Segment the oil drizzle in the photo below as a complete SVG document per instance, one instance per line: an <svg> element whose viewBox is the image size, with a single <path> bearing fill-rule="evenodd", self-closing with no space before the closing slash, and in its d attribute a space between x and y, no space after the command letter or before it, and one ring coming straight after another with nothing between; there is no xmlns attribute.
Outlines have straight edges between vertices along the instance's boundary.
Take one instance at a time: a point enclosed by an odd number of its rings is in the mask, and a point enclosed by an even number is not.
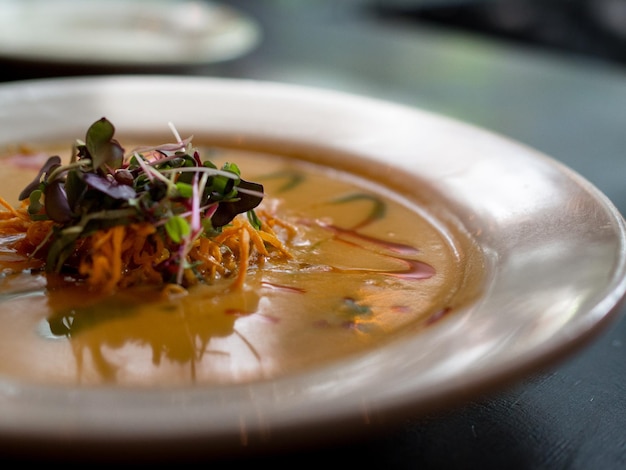
<svg viewBox="0 0 626 470"><path fill-rule="evenodd" d="M416 255L420 253L420 250L410 245L383 240L378 238L362 234L355 229L342 228L333 224L328 224L321 221L317 221L318 225L334 233L336 239L346 240L346 239L351 237L366 243L372 244L386 250L406 256Z"/></svg>
<svg viewBox="0 0 626 470"><path fill-rule="evenodd" d="M352 244L355 244L366 250L370 249L368 245L373 245L375 249L370 250L401 262L406 265L406 271L387 271L359 269L346 269L331 267L331 272L346 274L352 274L368 272L374 272L402 279L412 280L429 279L437 273L434 267L429 264L419 260L411 259L411 257L419 254L420 250L412 246L406 244L393 242L370 236L359 233L356 229L350 229L344 228L318 221L319 226L324 228L333 233L333 239ZM353 240L357 240L356 244Z"/></svg>

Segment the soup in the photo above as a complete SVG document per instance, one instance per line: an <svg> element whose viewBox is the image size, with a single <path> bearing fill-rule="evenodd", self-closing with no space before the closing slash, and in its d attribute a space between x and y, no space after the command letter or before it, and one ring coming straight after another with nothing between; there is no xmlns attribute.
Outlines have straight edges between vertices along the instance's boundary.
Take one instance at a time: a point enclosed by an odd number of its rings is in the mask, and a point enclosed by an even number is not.
<svg viewBox="0 0 626 470"><path fill-rule="evenodd" d="M292 258L287 262L270 262L248 270L243 287L229 290L229 279L194 285L180 295L165 297L149 286L140 286L96 298L78 285L49 290L45 275L40 272L5 273L0 282L0 375L27 382L64 385L144 387L174 387L195 384L230 384L272 379L287 374L292 374L367 351L424 329L461 309L479 293L483 274L482 259L470 237L454 224L437 219L416 201L396 193L383 181L375 182L344 169L334 168L274 152L242 148L204 146L213 162L237 162L246 178L263 184L266 196L260 207L268 206L298 231L288 245ZM17 195L36 174L44 156L67 153L66 147L33 147L24 156L17 148L4 150L1 196L17 205Z"/></svg>

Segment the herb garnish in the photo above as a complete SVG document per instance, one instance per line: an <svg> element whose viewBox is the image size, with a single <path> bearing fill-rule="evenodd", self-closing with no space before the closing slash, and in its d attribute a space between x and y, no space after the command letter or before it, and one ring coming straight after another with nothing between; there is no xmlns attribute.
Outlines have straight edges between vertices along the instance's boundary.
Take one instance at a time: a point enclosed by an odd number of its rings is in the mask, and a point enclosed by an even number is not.
<svg viewBox="0 0 626 470"><path fill-rule="evenodd" d="M88 128L84 141L78 140L74 145L70 162L63 165L60 156L51 156L40 170L36 177L19 195L20 200L28 200L28 213L32 220L52 220L52 229L37 251L45 244L47 251L45 268L47 272L62 273L72 269L70 259L79 241L98 231L117 226L138 223L150 223L176 247L167 263L167 273L176 272L176 282L181 285L187 252L197 238L217 234L239 214L247 213L252 225L259 224L254 211L263 198L263 185L242 180L237 164L227 162L219 169L210 161L201 159L199 152L191 144L191 138L182 140L174 128L170 126L178 142L149 148L138 149L125 156L124 149L114 137L115 127L104 116Z"/></svg>

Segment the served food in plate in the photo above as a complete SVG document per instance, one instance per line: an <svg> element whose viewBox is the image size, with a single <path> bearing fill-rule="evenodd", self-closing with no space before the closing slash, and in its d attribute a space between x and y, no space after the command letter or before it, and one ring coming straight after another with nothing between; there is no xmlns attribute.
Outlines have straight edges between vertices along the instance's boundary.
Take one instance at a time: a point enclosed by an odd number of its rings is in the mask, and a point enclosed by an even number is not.
<svg viewBox="0 0 626 470"><path fill-rule="evenodd" d="M452 222L439 220L417 202L395 192L383 175L375 182L344 170L249 148L227 148L190 137L182 139L173 125L171 143L118 142L113 123L103 117L88 127L84 138L71 144L18 142L4 149L0 222L2 276L0 286L0 373L27 381L64 384L139 386L178 386L193 383L227 384L274 378L356 354L431 325L472 300L479 293L483 274L482 257L470 236Z"/></svg>
<svg viewBox="0 0 626 470"><path fill-rule="evenodd" d="M16 211L4 200L0 200L6 208L0 229L7 237L7 246L23 257L28 268L43 268L49 277L68 278L71 283L83 282L90 291L106 294L118 289L144 284L186 287L201 280L210 281L238 272L237 285L241 286L250 261L261 260L277 251L283 256L289 256L272 227L278 223L267 214L262 221L254 211L263 198L263 186L242 179L236 163L228 162L218 169L210 160L202 160L200 153L191 146L191 139L182 140L174 127L176 143L132 150L128 155L115 137L115 127L105 117L89 126L84 141L77 141L66 165L57 154L48 158L33 180L18 196L24 205ZM248 220L234 220L239 213L247 213Z"/></svg>

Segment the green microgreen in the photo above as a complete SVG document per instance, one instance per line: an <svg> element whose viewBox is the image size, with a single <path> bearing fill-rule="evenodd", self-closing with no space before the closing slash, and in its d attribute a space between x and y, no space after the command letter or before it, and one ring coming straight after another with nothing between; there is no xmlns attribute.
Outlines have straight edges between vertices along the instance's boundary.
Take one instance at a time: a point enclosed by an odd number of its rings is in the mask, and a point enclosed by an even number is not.
<svg viewBox="0 0 626 470"><path fill-rule="evenodd" d="M164 226L167 233L173 242L181 244L185 238L190 234L191 230L190 226L186 219L178 215L174 215L167 219Z"/></svg>

